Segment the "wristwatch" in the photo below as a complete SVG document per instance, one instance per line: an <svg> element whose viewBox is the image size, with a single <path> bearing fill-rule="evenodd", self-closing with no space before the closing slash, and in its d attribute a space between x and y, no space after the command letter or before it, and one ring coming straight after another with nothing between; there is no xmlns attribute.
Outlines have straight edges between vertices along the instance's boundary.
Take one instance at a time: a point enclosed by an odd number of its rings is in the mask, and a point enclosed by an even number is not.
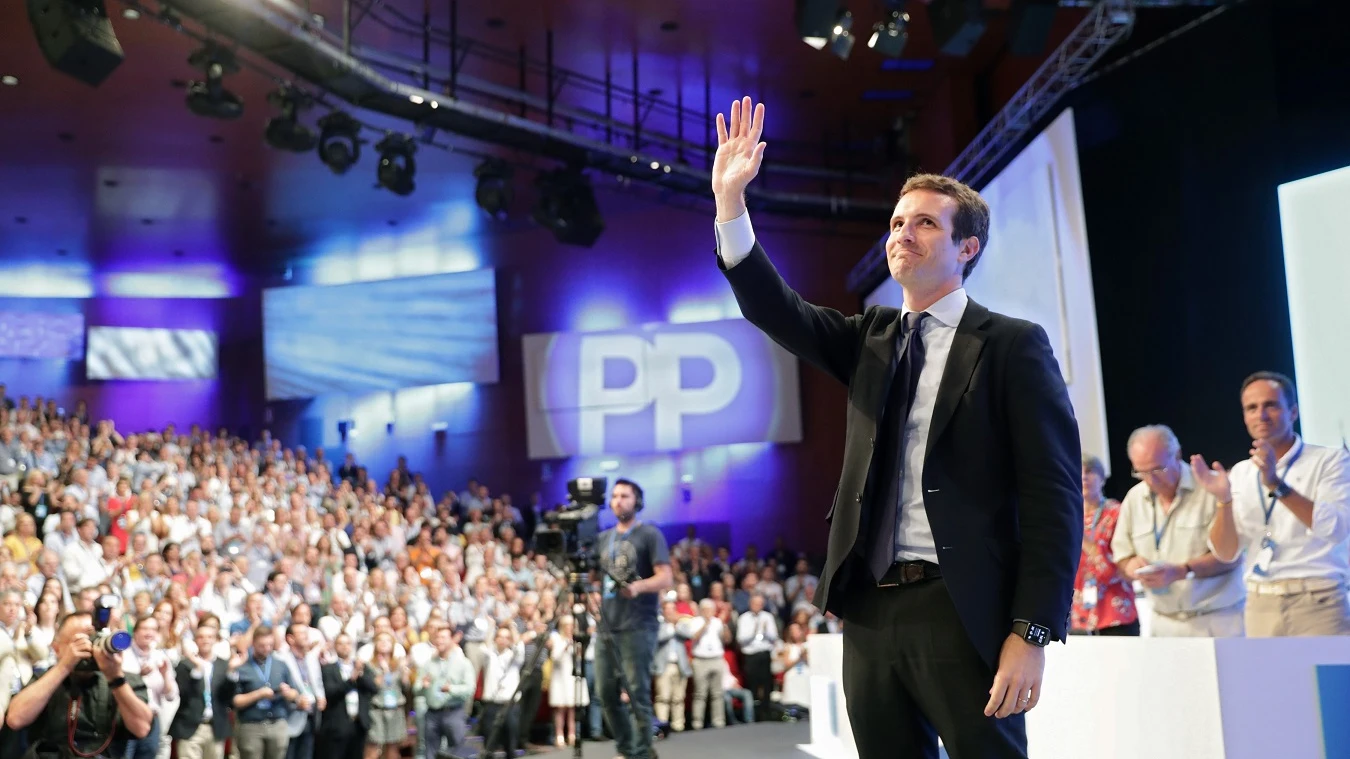
<svg viewBox="0 0 1350 759"><path fill-rule="evenodd" d="M1282 499L1288 496L1294 492L1292 487L1288 485L1288 483L1282 480L1271 490L1271 496L1276 499Z"/></svg>
<svg viewBox="0 0 1350 759"><path fill-rule="evenodd" d="M108 687L110 691L114 690L127 683L127 679L123 675L108 681Z"/></svg>
<svg viewBox="0 0 1350 759"><path fill-rule="evenodd" d="M1020 619L1014 621L1012 628L1013 634L1036 646L1044 647L1050 642L1051 634L1049 628L1029 621Z"/></svg>

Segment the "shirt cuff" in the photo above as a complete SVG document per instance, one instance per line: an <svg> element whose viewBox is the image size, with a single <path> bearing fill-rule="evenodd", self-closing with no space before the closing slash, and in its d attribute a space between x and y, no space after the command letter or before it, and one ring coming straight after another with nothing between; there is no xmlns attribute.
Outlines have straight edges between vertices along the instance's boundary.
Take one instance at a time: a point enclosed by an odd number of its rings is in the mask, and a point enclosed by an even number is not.
<svg viewBox="0 0 1350 759"><path fill-rule="evenodd" d="M727 269L731 268L747 257L753 248L756 240L748 211L727 222L717 222L715 226L718 253Z"/></svg>

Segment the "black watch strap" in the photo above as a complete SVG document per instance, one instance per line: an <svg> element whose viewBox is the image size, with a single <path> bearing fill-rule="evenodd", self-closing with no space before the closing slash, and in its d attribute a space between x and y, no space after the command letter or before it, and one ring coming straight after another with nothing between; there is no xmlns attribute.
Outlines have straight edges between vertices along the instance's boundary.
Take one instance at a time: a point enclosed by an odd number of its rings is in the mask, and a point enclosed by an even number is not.
<svg viewBox="0 0 1350 759"><path fill-rule="evenodd" d="M1293 493L1293 489L1289 484L1282 479L1271 492L1272 496L1277 499L1282 499Z"/></svg>
<svg viewBox="0 0 1350 759"><path fill-rule="evenodd" d="M1014 621L1012 631L1016 635L1031 644L1043 647L1050 643L1051 635L1049 628L1029 621L1020 619Z"/></svg>
<svg viewBox="0 0 1350 759"><path fill-rule="evenodd" d="M109 680L108 685L110 691L118 688L127 683L127 679L123 676L119 676L119 677Z"/></svg>

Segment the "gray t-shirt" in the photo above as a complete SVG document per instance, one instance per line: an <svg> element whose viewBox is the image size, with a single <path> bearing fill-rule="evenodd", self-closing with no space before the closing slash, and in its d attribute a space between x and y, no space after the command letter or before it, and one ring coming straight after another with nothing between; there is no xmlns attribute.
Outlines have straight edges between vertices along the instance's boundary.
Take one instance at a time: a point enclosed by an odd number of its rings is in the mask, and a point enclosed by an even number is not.
<svg viewBox="0 0 1350 759"><path fill-rule="evenodd" d="M612 528L600 534L596 542L602 574L601 583L602 597L601 618L598 629L602 632L615 632L658 627L659 594L643 593L629 599L618 595L618 583L627 583L655 576L655 566L670 563L668 545L664 535L654 526L640 523L622 535Z"/></svg>

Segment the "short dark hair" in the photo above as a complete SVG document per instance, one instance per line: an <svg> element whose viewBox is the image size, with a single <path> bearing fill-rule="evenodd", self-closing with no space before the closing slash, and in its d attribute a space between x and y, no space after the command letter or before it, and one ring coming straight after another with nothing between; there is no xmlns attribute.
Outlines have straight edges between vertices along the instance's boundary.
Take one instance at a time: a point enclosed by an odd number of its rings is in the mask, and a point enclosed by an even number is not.
<svg viewBox="0 0 1350 759"><path fill-rule="evenodd" d="M636 500L641 501L644 499L644 494L642 488L635 482L626 478L619 478L614 482L614 487L618 487L620 485L625 485L632 489L635 496Z"/></svg>
<svg viewBox="0 0 1350 759"><path fill-rule="evenodd" d="M264 624L256 628L253 635L253 639L256 640L260 637L267 637L273 635L273 630L271 626Z"/></svg>
<svg viewBox="0 0 1350 759"><path fill-rule="evenodd" d="M1240 392L1244 392L1252 384L1262 381L1269 381L1277 384L1280 388L1282 396L1286 404L1292 407L1297 405L1297 395L1294 383L1288 376L1278 372L1270 371L1257 371L1245 378L1242 384Z"/></svg>
<svg viewBox="0 0 1350 759"><path fill-rule="evenodd" d="M979 250L965 265L962 272L963 281L970 276L987 247L990 223L990 207L976 190L953 178L935 174L916 174L908 179L901 189L900 198L913 191L924 190L951 197L958 204L953 218L952 241L958 243L972 236L978 240Z"/></svg>

